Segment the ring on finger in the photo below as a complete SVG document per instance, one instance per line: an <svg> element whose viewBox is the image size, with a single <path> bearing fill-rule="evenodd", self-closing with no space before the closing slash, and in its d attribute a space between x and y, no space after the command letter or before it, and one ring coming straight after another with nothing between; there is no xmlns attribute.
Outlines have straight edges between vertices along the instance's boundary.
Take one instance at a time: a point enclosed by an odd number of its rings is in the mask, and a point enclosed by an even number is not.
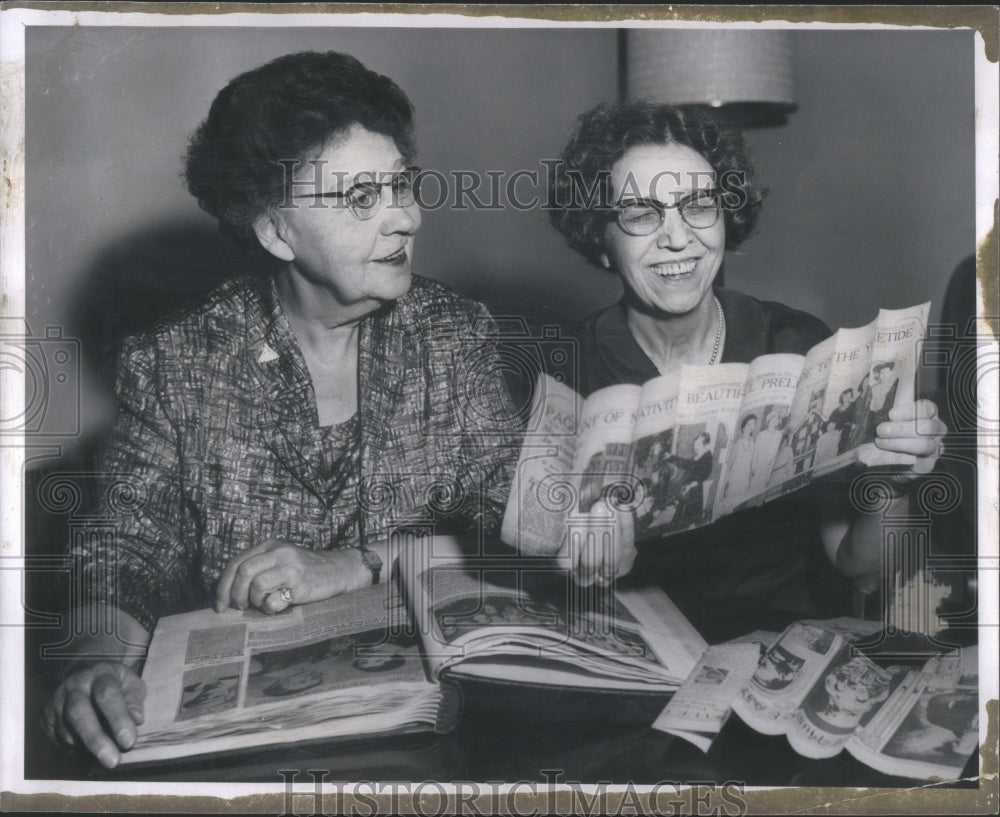
<svg viewBox="0 0 1000 817"><path fill-rule="evenodd" d="M278 589L278 594L281 600L287 603L292 603L293 599L293 593L290 587L282 587Z"/></svg>

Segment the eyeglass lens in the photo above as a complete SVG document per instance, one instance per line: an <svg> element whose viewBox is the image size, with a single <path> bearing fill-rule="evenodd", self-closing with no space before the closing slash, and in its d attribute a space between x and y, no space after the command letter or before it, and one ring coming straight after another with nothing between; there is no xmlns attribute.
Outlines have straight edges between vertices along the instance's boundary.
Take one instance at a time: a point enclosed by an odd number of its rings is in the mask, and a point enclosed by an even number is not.
<svg viewBox="0 0 1000 817"><path fill-rule="evenodd" d="M716 222L719 214L719 198L716 190L706 190L687 196L676 204L668 205L652 200L641 200L624 204L619 207L617 213L618 222L625 232L638 236L651 234L658 229L663 222L667 210L676 208L686 224L695 229L702 229L713 226Z"/></svg>
<svg viewBox="0 0 1000 817"><path fill-rule="evenodd" d="M405 207L412 205L415 200L414 190L416 179L422 170L418 167L412 166L392 175L387 181L379 182L374 180L358 182L344 192L334 191L316 194L319 199L342 201L355 217L364 221L373 215L382 198L384 187L391 187L390 206ZM297 196L294 198L304 198L307 196Z"/></svg>

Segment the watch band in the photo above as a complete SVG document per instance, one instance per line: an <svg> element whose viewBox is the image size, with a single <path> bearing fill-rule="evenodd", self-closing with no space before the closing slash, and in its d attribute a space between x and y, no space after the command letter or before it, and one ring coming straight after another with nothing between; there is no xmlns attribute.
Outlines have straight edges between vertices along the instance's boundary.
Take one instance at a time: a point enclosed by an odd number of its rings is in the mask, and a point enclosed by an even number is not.
<svg viewBox="0 0 1000 817"><path fill-rule="evenodd" d="M372 576L372 586L379 584L383 562L379 555L374 551L361 545L360 550L363 563L369 570Z"/></svg>

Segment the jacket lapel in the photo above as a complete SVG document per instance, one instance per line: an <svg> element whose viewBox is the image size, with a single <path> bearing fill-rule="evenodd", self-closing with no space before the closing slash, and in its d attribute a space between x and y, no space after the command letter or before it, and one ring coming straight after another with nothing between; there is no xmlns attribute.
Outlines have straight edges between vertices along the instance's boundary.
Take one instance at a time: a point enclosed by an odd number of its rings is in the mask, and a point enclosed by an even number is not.
<svg viewBox="0 0 1000 817"><path fill-rule="evenodd" d="M410 319L404 303L397 302L364 319L359 336L359 410L361 422L361 477L359 500L362 506L361 521L361 536L364 543L368 531L385 528L385 518L392 517L398 474L392 472L392 462L385 454L389 453L388 435L403 399L407 365L416 366L414 345L404 328Z"/></svg>
<svg viewBox="0 0 1000 817"><path fill-rule="evenodd" d="M247 363L258 388L257 417L265 445L308 491L329 502L321 465L323 457L314 392L306 364L289 325L278 304L273 282L269 282L248 299ZM390 457L389 432L403 402L406 377L419 377L419 351L412 331L406 331L412 317L405 298L363 319L359 330L358 390L361 448L360 518L362 542L368 530L382 529L393 513L395 486L399 461Z"/></svg>
<svg viewBox="0 0 1000 817"><path fill-rule="evenodd" d="M265 445L285 468L308 490L325 501L325 495L320 433L311 378L287 320L278 305L272 280L255 292L258 297L248 299L247 346L247 365L256 384L258 425Z"/></svg>

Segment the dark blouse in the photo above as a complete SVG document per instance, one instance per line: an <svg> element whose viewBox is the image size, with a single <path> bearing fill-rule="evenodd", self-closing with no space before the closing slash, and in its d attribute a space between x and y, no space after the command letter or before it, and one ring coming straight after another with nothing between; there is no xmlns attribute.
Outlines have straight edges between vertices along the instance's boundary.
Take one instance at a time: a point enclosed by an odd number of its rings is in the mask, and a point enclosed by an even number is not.
<svg viewBox="0 0 1000 817"><path fill-rule="evenodd" d="M758 508L736 512L708 526L637 544L640 552L631 575L638 581L655 579L697 626L704 616L717 616L720 610L741 605L771 607L811 616L842 611L829 609L831 602L839 602L844 588L824 554L817 526L820 511L819 490L807 488ZM716 288L726 321L726 339L721 362L750 362L758 356L773 353L803 354L831 334L823 321L775 302L762 302L738 292ZM580 331L580 391L586 395L607 385L640 384L659 375L659 371L637 343L627 325L624 301L586 318ZM810 581L810 572L820 581Z"/></svg>

